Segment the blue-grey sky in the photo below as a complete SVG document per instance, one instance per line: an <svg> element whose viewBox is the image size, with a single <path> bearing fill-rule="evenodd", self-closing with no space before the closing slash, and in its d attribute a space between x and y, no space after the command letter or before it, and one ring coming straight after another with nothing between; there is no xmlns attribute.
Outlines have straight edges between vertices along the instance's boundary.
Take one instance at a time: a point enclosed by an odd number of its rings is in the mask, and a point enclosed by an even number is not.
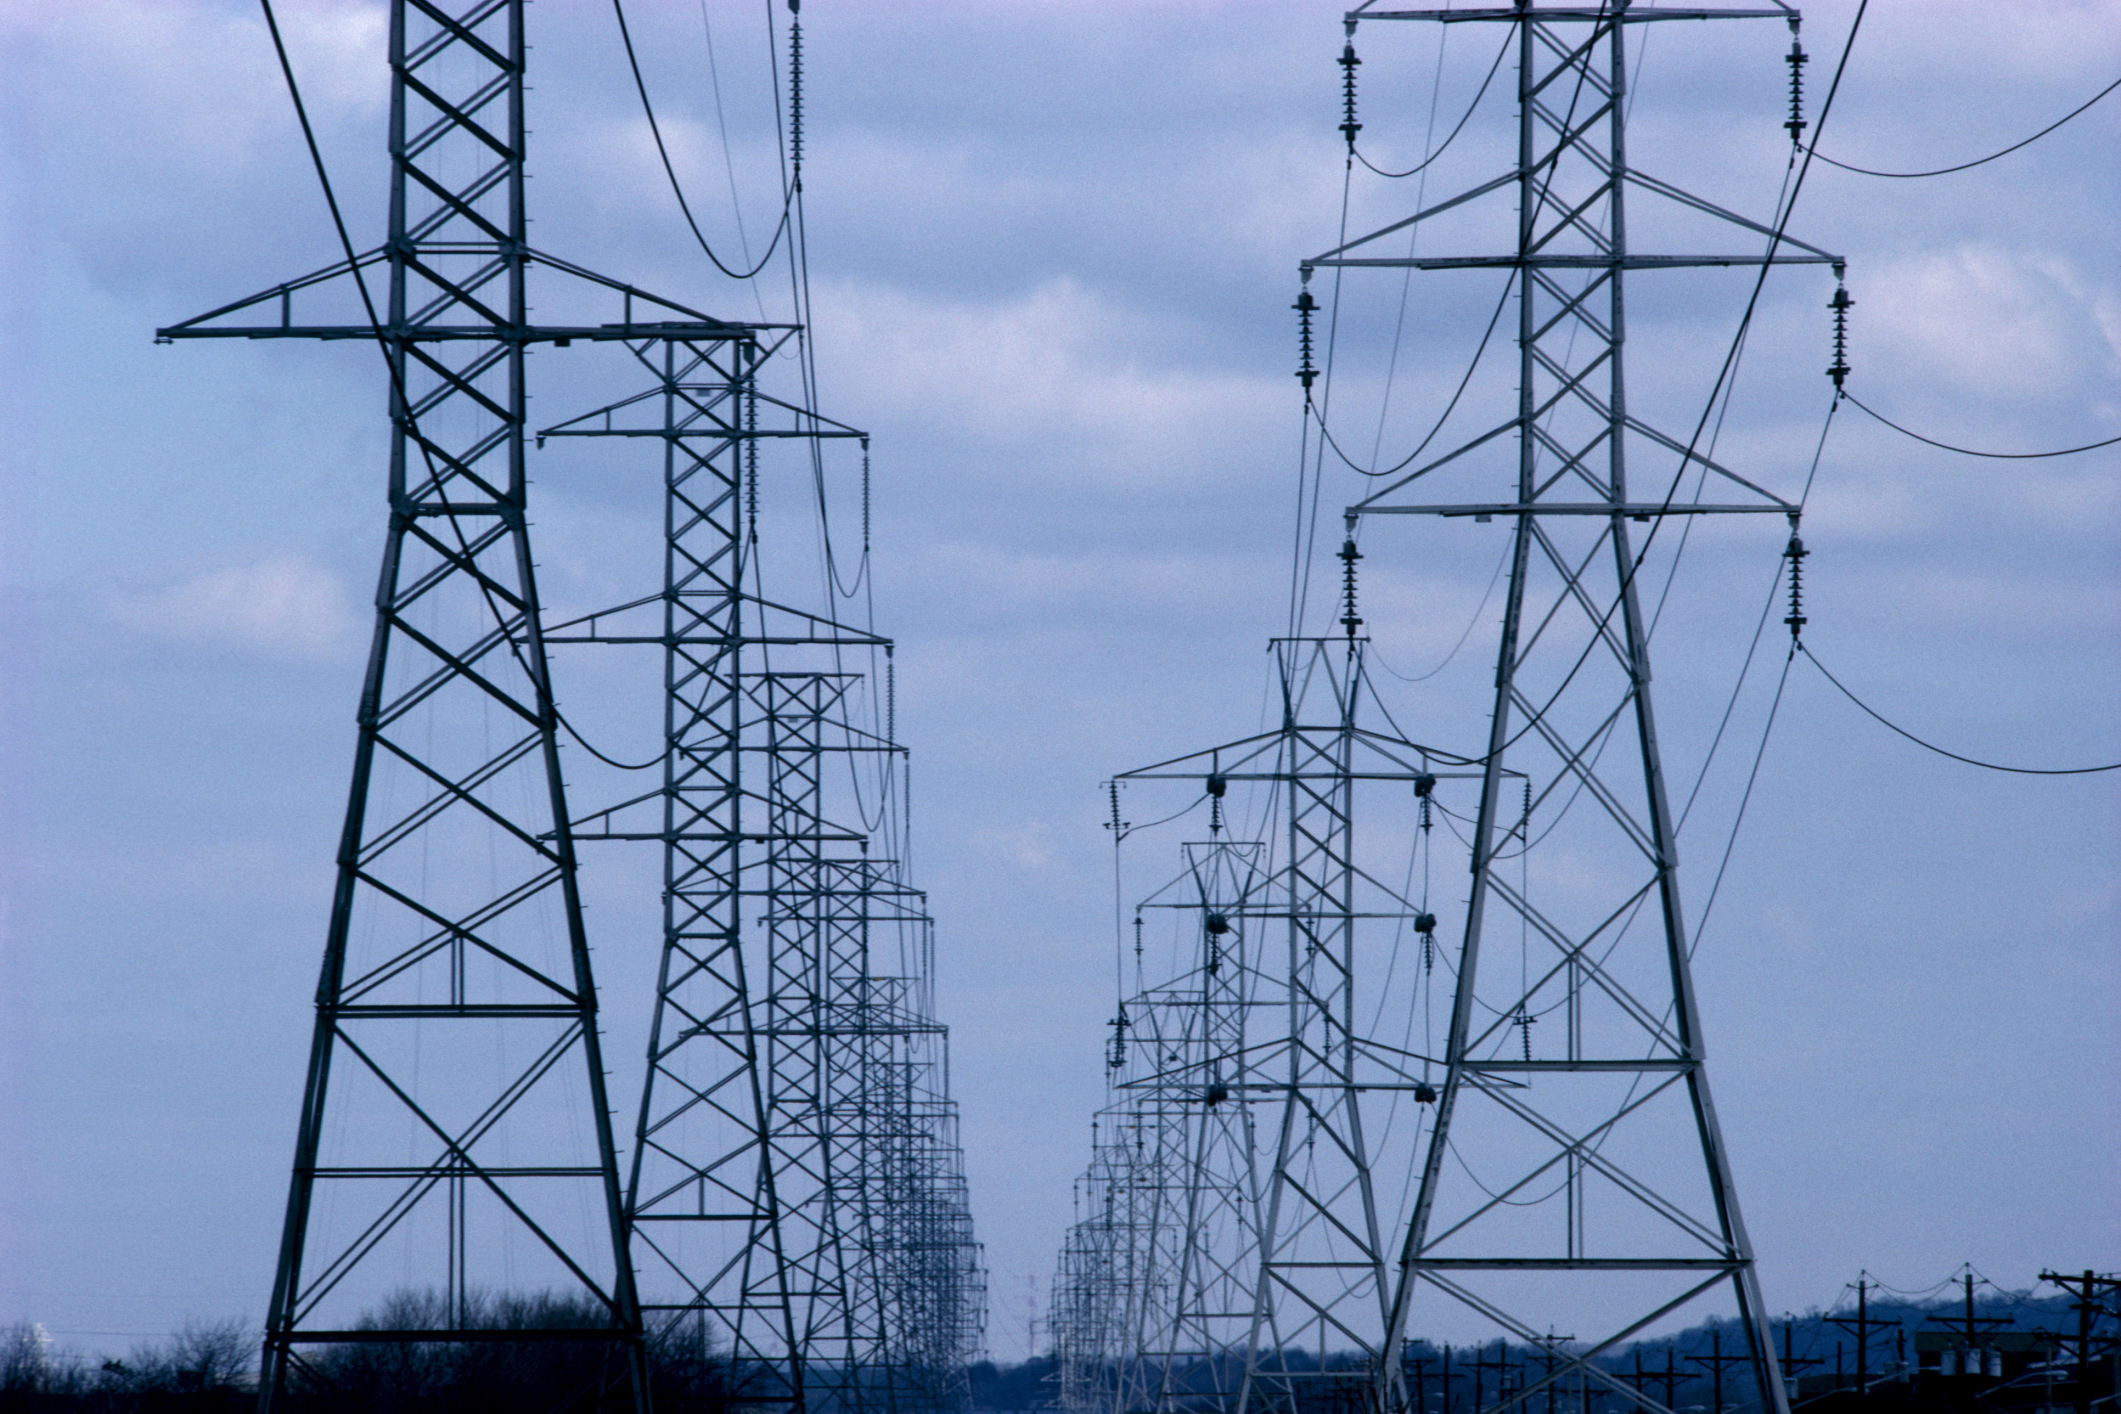
<svg viewBox="0 0 2121 1414"><path fill-rule="evenodd" d="M878 618L899 643L901 736L914 747L916 875L931 893L976 1216L994 1277L993 1351L1022 1354L1025 1278L1047 1279L1102 1088L1113 888L1101 779L1251 729L1286 610L1301 401L1292 372L1297 261L1333 243L1342 197L1337 8L1271 3L814 4L806 7L810 255L825 410L876 433ZM371 350L279 344L152 346L150 330L333 260L335 243L256 9L235 0L0 0L0 1054L0 1320L42 1319L64 1342L113 1350L193 1316L262 1318L285 1183L383 513L383 389ZM1771 1307L1829 1303L1861 1269L1914 1288L1967 1262L2009 1287L2047 1267L2121 1267L2121 969L2116 778L1999 776L1924 754L1865 719L1799 664L1697 963L1717 1089ZM1843 410L1807 511L1809 642L1883 713L1963 753L2037 766L2121 760L2121 448L2045 461L1979 461L1922 447ZM2121 96L2020 153L1955 176L1896 183L1813 167L1791 230L1848 256L1858 396L1930 436L2006 451L2073 445L2121 434ZM1943 167L2027 136L2121 75L2121 3L1880 3L1864 19L1821 149L1864 167ZM784 282L741 288L706 267L664 186L604 3L533 5L532 204L538 245L738 318L785 310ZM1783 28L1660 26L1638 63L1635 160L1733 207L1766 213L1782 176ZM717 242L758 238L777 183L761 3L710 5L726 150L696 2L636 0L629 10L682 177ZM1397 277L1349 288L1335 408L1388 454L1432 420L1476 343L1493 291L1418 275L1387 408L1380 312L1398 307ZM1690 780L1728 693L1782 541L1769 525L1715 532L1676 586L1682 611L1655 645L1669 758ZM383 6L284 0L286 36L358 242L382 230ZM1800 484L1827 400L1827 276L1800 270L1771 280L1724 435L1778 491ZM1477 613L1496 550L1458 523L1368 531L1365 602L1381 655L1410 676L1439 659ZM1363 29L1365 144L1393 160L1419 157L1430 104L1455 119L1487 66L1477 36ZM1745 297L1737 278L1644 295L1630 351L1638 403L1697 407ZM534 490L547 600L587 604L644 545L640 518L559 472ZM620 1094L639 1049L657 939L628 920L639 878L591 857L587 880ZM1409 688L1404 709L1453 741L1478 736L1487 699ZM1814 116L1855 6L1806 6ZM1728 832L1736 790L1719 774L1687 864L1697 898ZM1503 139L1495 94L1463 139L1467 174ZM1405 211L1405 188L1357 185L1354 223ZM1736 719L1749 762L1765 703L1747 696Z"/></svg>

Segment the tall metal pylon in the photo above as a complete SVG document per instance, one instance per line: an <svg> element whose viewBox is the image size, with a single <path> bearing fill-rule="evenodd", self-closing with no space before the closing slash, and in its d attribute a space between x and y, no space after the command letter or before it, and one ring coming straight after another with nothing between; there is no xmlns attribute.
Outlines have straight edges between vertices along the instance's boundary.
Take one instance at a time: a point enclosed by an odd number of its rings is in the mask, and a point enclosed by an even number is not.
<svg viewBox="0 0 2121 1414"><path fill-rule="evenodd" d="M1410 1159L1431 1085L1421 1057L1390 1024L1412 1009L1423 977L1398 956L1426 924L1422 901L1382 861L1420 847L1387 802L1469 774L1466 759L1362 724L1363 702L1374 700L1354 606L1351 544L1343 638L1275 640L1281 724L1274 730L1118 776L1122 782L1195 781L1217 817L1232 786L1250 791L1259 840L1197 852L1189 861L1199 897L1200 963L1193 986L1200 1042L1191 1050L1167 1048L1120 1086L1181 1096L1193 1107L1186 1147L1195 1157L1164 1219L1179 1233L1176 1296L1135 1337L1126 1357L1153 1366L1152 1399L1131 1409L1298 1412L1337 1402L1384 1365L1396 1199L1379 1187ZM1382 792L1371 840L1357 842L1358 799Z"/></svg>
<svg viewBox="0 0 2121 1414"><path fill-rule="evenodd" d="M1638 270L1840 262L1770 225L1736 215L1632 166L1627 150L1628 32L1650 22L1756 17L1797 21L1791 8L1521 3L1488 9L1392 10L1369 4L1347 13L1351 149L1353 40L1359 21L1417 20L1507 28L1517 63L1516 163L1500 175L1305 262L1304 270L1379 267L1500 272L1515 286L1519 359L1515 409L1475 436L1393 479L1349 509L1348 516L1425 515L1510 524L1510 567L1481 791L1470 834L1470 883L1437 1114L1396 1258L1384 1361L1375 1373L1380 1408L1409 1408L1398 1352L1418 1309L1457 1308L1497 1334L1559 1355L1544 1375L1500 1395L1490 1410L1509 1409L1557 1385L1602 1387L1651 1414L1668 1411L1594 1362L1602 1352L1727 1290L1745 1330L1761 1408L1787 1413L1726 1143L1711 1098L1678 873L1678 831L1658 742L1641 577L1651 541L1669 517L1738 513L1795 516L1796 506L1716 461L1695 435L1659 429L1631 411L1625 374L1628 277ZM1643 254L1628 224L1647 215L1695 251L1726 247L1734 229L1762 240L1750 253ZM1489 254L1438 251L1439 243L1483 238L1482 215L1513 196L1517 204L1513 248ZM1386 254L1381 238L1419 233L1422 253ZM1513 774L1533 784L1521 806L1504 789ZM1655 468L1647 494L1630 482L1645 464ZM1561 1337L1555 1320L1586 1327Z"/></svg>
<svg viewBox="0 0 2121 1414"><path fill-rule="evenodd" d="M525 463L528 356L533 346L624 339L646 311L663 331L724 338L735 327L533 251L526 238L524 0L393 1L390 8L389 217L385 244L157 333L160 338L375 340L387 361L391 426L386 537L290 1191L265 1337L260 1408L331 1382L359 1346L563 1341L606 1348L604 1369L580 1387L548 1390L554 1407L586 1406L614 1387L636 1408L645 1408L642 1324L626 1235L551 674L528 533ZM534 265L610 307L610 322L533 325L527 284ZM521 1292L557 1299L564 1320L526 1321L494 1306ZM366 273L388 273L382 309L371 304Z"/></svg>
<svg viewBox="0 0 2121 1414"><path fill-rule="evenodd" d="M769 449L867 437L759 387L758 370L801 331L757 326L716 338L647 333L630 346L650 388L544 429L539 437L642 440L661 445L663 582L655 592L554 627L552 643L659 646L662 654L660 785L582 814L576 838L658 844L662 857L662 955L624 1208L641 1279L650 1343L690 1340L721 1360L726 1398L765 1408L918 1411L964 1403L964 1368L978 1335L978 1270L943 1059L945 1031L931 1016L932 922L892 849L903 837L903 748L891 738L888 639L765 597L758 520L776 477Z"/></svg>
<svg viewBox="0 0 2121 1414"><path fill-rule="evenodd" d="M1179 919L1168 962L1151 964L1138 940L1136 971L1165 978L1126 997L1113 1025L1113 1100L1100 1119L1134 1142L1103 1146L1085 1185L1093 1197L1065 1251L1055 1301L1077 1294L1084 1316L1062 1380L1065 1406L1082 1410L1310 1414L1357 1400L1383 1363L1393 1239L1434 1088L1417 1021L1431 984L1426 882L1407 862L1427 860L1427 832L1409 828L1401 802L1427 799L1440 781L1478 777L1464 758L1364 724L1365 713L1380 714L1354 606L1354 549L1348 546L1343 638L1277 640L1273 645L1279 688L1275 729L1118 776L1117 782L1158 790L1189 789L1209 813L1209 839L1183 845L1184 870L1138 906ZM1131 1203L1110 1200L1123 1178Z"/></svg>

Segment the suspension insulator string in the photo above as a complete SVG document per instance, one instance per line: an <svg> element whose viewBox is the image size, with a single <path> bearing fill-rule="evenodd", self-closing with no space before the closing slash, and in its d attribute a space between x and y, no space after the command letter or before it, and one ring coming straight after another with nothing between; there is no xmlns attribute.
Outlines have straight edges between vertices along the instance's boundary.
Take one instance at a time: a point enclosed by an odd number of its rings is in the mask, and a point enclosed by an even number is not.
<svg viewBox="0 0 2121 1414"><path fill-rule="evenodd" d="M869 555L871 548L871 472L869 439L865 437L861 439L862 459L861 491L862 495L862 550L865 558Z"/></svg>
<svg viewBox="0 0 2121 1414"><path fill-rule="evenodd" d="M1345 137L1350 161L1355 151L1356 134L1363 128L1356 118L1356 69L1362 62L1357 56L1351 43L1356 24L1350 20L1346 25L1347 41L1338 62L1343 69L1343 121L1339 129Z"/></svg>
<svg viewBox="0 0 2121 1414"><path fill-rule="evenodd" d="M1135 938L1134 947L1138 966L1142 963L1143 955L1143 916L1138 912L1134 919L1134 928Z"/></svg>
<svg viewBox="0 0 2121 1414"><path fill-rule="evenodd" d="M1347 538L1339 554L1344 566L1344 613L1340 620L1351 643L1363 621L1357 614L1357 577L1356 564L1362 557L1353 539Z"/></svg>
<svg viewBox="0 0 2121 1414"><path fill-rule="evenodd" d="M1112 1022L1113 1032L1107 1064L1110 1069L1116 1071L1125 1065L1126 1032L1130 1021L1122 1004Z"/></svg>
<svg viewBox="0 0 2121 1414"><path fill-rule="evenodd" d="M1842 283L1845 267L1838 261L1834 267L1838 287L1828 306L1834 317L1834 362L1827 371L1840 397L1845 381L1851 370L1847 357L1847 328L1848 312L1855 303Z"/></svg>
<svg viewBox="0 0 2121 1414"><path fill-rule="evenodd" d="M1520 910L1520 1004L1514 1022L1520 1030L1523 1060L1531 1061L1530 1029L1536 1020L1529 1007L1529 867L1530 821L1533 805L1533 782L1528 774L1523 781L1523 802L1519 828L1520 894L1528 906Z"/></svg>
<svg viewBox="0 0 2121 1414"><path fill-rule="evenodd" d="M1302 383L1308 404L1313 385L1318 375L1314 362L1313 314L1319 307L1308 288L1312 272L1309 266L1301 270L1302 285L1297 302L1292 307L1300 314L1300 366L1295 375Z"/></svg>
<svg viewBox="0 0 2121 1414"><path fill-rule="evenodd" d="M759 486L759 439L757 435L758 403L756 388L756 368L746 380L745 403L747 478L748 539L755 548L758 542Z"/></svg>
<svg viewBox="0 0 2121 1414"><path fill-rule="evenodd" d="M1794 14L1790 20L1792 39L1791 49L1786 59L1790 69L1790 116L1783 126L1789 131L1793 144L1802 145L1801 133L1809 125L1803 116L1803 68L1809 57L1803 50L1797 33L1800 22Z"/></svg>
<svg viewBox="0 0 2121 1414"><path fill-rule="evenodd" d="M801 190L801 171L803 158L802 97L802 41L799 14L800 0L787 0L791 19L789 46L790 60L790 145L792 188L798 194Z"/></svg>
<svg viewBox="0 0 2121 1414"><path fill-rule="evenodd" d="M1802 611L1802 561L1809 553L1797 532L1797 517L1793 514L1791 518L1791 536L1784 553L1789 562L1789 613L1783 620L1790 630L1793 646L1801 639L1801 628L1808 621Z"/></svg>

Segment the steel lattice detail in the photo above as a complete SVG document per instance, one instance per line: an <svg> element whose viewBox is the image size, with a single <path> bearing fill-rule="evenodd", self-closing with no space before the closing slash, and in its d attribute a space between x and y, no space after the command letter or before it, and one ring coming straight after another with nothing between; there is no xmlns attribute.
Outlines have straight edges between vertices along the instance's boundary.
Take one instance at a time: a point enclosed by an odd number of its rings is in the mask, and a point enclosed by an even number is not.
<svg viewBox="0 0 2121 1414"><path fill-rule="evenodd" d="M261 1375L261 1409L361 1359L346 1343L565 1340L607 1348L603 1371L582 1388L551 1390L554 1406L590 1405L611 1389L644 1401L640 1315L625 1247L616 1162L541 614L527 533L525 459L526 348L574 333L529 325L524 200L524 41L522 0L440 5L399 0L390 7L390 236L383 247L160 332L159 337L375 339L388 357L391 393L390 514L304 1101ZM572 1329L524 1329L492 1303L512 1290L557 1296ZM379 328L352 295L375 266L388 280Z"/></svg>
<svg viewBox="0 0 2121 1414"><path fill-rule="evenodd" d="M1642 569L1660 523L1673 514L1794 513L1796 507L1631 410L1624 371L1630 271L1837 262L1830 254L1709 203L1631 166L1626 141L1629 27L1661 20L1796 16L1787 9L1524 5L1468 12L1357 10L1348 17L1509 25L1518 67L1516 164L1511 171L1307 262L1306 267L1387 266L1507 272L1517 297L1518 393L1512 415L1395 479L1350 510L1350 516L1425 514L1509 522L1511 563L1482 786L1470 828L1470 887L1436 1119L1398 1246L1386 1348L1374 1397L1388 1410L1409 1407L1398 1351L1421 1300L1476 1315L1490 1333L1556 1354L1545 1375L1497 1398L1500 1412L1562 1383L1602 1387L1652 1414L1667 1411L1593 1362L1602 1351L1725 1290L1744 1325L1762 1407L1787 1411L1727 1153L1710 1094L1678 877L1677 831L1653 711ZM1420 231L1425 252L1453 240L1479 240L1515 197L1513 249L1495 254L1378 255L1380 236ZM1632 244L1630 221L1700 252L1726 244L1733 228L1761 241L1753 252L1646 255ZM1515 775L1532 783L1521 805L1503 787ZM1595 1326L1557 1338L1556 1317ZM1646 465L1655 479L1647 494L1629 482Z"/></svg>
<svg viewBox="0 0 2121 1414"><path fill-rule="evenodd" d="M927 1014L921 978L891 975L882 960L926 957L932 925L896 860L871 855L874 810L889 818L902 751L873 720L875 681L845 664L890 653L887 640L763 598L756 590L762 447L861 435L761 392L756 372L787 331L758 331L722 340L643 339L633 351L657 382L648 392L547 429L541 437L654 438L663 450L664 572L661 592L557 627L552 641L660 645L664 654L662 784L578 820L579 838L659 842L664 862L664 950L625 1208L639 1262L651 1340L693 1333L725 1355L731 1398L785 1409L943 1409L965 1402L964 1367L978 1338L979 1272L954 1134L955 1110L940 1082L944 1031ZM880 799L847 795L853 775L875 780Z"/></svg>
<svg viewBox="0 0 2121 1414"><path fill-rule="evenodd" d="M1280 729L1119 776L1124 783L1185 782L1214 803L1214 838L1184 846L1185 870L1141 905L1180 918L1173 975L1125 1000L1114 1044L1118 1101L1100 1116L1106 1138L1081 1189L1088 1198L1064 1253L1055 1306L1072 1346L1056 1331L1068 1408L1121 1411L1315 1410L1344 1400L1383 1364L1395 1204L1379 1202L1376 1180L1411 1164L1421 1126L1422 1062L1379 1019L1410 1003L1422 972L1398 957L1423 914L1385 864L1408 844L1388 816L1367 843L1356 838L1357 799L1474 775L1462 758L1361 726L1365 643L1356 639L1277 641L1283 712ZM1249 826L1222 823L1224 796L1245 800Z"/></svg>

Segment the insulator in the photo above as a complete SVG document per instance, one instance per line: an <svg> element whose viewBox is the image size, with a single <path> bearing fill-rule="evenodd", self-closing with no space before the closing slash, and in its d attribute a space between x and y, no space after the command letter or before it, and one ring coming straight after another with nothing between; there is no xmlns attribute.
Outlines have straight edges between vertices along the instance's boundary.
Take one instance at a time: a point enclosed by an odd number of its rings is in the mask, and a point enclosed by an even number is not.
<svg viewBox="0 0 2121 1414"><path fill-rule="evenodd" d="M1837 285L1837 290L1828 307L1834 314L1834 362L1827 371L1837 390L1842 389L1847 376L1852 371L1847 360L1847 313L1855 303L1846 290L1845 286Z"/></svg>
<svg viewBox="0 0 2121 1414"><path fill-rule="evenodd" d="M1355 138L1362 126L1356 119L1356 82L1355 71L1362 61L1356 56L1351 40L1345 46L1338 62L1344 70L1343 88L1344 118L1340 128L1346 140L1350 154L1354 152Z"/></svg>
<svg viewBox="0 0 2121 1414"><path fill-rule="evenodd" d="M1521 1031L1522 1041L1522 1055L1524 1060L1528 1061L1532 1060L1530 1042L1530 1027L1539 1019L1522 1007L1515 1021Z"/></svg>
<svg viewBox="0 0 2121 1414"><path fill-rule="evenodd" d="M800 191L803 150L802 105L802 46L800 22L796 17L799 7L798 0L790 0L791 23L789 44L790 56L790 152L793 190Z"/></svg>
<svg viewBox="0 0 2121 1414"><path fill-rule="evenodd" d="M1810 553L1794 530L1784 554L1790 565L1789 613L1783 620L1790 629L1793 641L1800 637L1802 626L1808 621L1802 612L1802 561Z"/></svg>
<svg viewBox="0 0 2121 1414"><path fill-rule="evenodd" d="M1352 640L1363 621L1356 613L1356 564L1362 557L1354 541L1347 539L1339 555L1344 565L1344 613L1340 621L1346 632L1347 637Z"/></svg>
<svg viewBox="0 0 2121 1414"><path fill-rule="evenodd" d="M1300 314L1300 367L1296 374L1308 395L1317 376L1313 360L1314 346L1312 316L1318 307L1307 286L1300 291L1298 300L1292 307ZM1304 277L1308 281L1308 271Z"/></svg>
<svg viewBox="0 0 2121 1414"><path fill-rule="evenodd" d="M1801 133L1809 125L1803 116L1803 67L1808 61L1809 56L1805 54L1798 39L1793 35L1791 50L1787 58L1790 69L1790 116L1784 125L1791 135L1793 143L1801 142Z"/></svg>

